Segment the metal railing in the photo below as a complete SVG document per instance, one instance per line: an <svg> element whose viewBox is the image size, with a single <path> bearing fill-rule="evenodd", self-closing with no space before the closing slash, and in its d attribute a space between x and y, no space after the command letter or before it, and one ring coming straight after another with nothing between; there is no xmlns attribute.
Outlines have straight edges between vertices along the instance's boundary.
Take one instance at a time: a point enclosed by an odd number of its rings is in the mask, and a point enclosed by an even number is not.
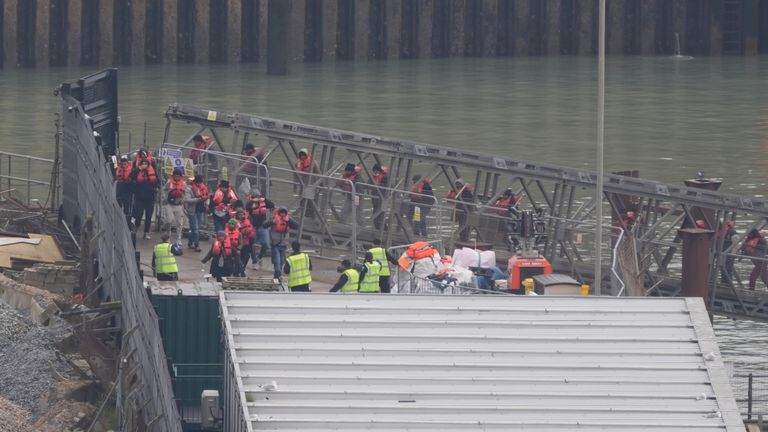
<svg viewBox="0 0 768 432"><path fill-rule="evenodd" d="M736 400L742 410L742 415L748 420L756 419L759 416L768 417L768 374L737 374L733 375L731 380L732 386Z"/></svg>
<svg viewBox="0 0 768 432"><path fill-rule="evenodd" d="M51 192L51 175L54 171L55 160L1 151L0 152L0 189L4 188L4 192L12 190L24 196L24 201L29 206L35 200L42 203L50 204L50 208L55 208L58 200L60 186Z"/></svg>

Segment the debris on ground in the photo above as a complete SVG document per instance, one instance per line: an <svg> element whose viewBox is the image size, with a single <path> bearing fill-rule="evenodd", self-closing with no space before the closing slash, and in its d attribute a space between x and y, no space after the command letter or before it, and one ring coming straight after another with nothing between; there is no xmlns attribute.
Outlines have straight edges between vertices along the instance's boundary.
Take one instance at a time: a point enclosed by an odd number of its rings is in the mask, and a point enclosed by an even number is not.
<svg viewBox="0 0 768 432"><path fill-rule="evenodd" d="M16 404L4 398L0 397L0 419L0 432L31 432L30 421L31 416L30 412Z"/></svg>

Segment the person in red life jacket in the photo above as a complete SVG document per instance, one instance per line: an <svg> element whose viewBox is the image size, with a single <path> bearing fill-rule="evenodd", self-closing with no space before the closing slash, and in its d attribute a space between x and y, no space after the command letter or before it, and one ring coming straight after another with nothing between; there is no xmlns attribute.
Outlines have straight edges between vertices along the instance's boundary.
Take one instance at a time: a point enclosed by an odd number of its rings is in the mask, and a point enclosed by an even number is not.
<svg viewBox="0 0 768 432"><path fill-rule="evenodd" d="M232 275L232 269L235 258L235 252L225 231L218 231L209 251L201 261L203 264L212 259L210 270L211 275L220 283L223 277L227 277Z"/></svg>
<svg viewBox="0 0 768 432"><path fill-rule="evenodd" d="M724 225L720 223L720 228L716 235L716 244L722 241L722 253L729 253L731 248L733 245L733 238L736 234L735 225L735 221L729 220ZM726 254L724 265L721 271L721 278L724 283L732 283L735 270L735 257Z"/></svg>
<svg viewBox="0 0 768 432"><path fill-rule="evenodd" d="M707 225L706 222L702 219L697 219L695 222L696 227L702 229L707 229Z"/></svg>
<svg viewBox="0 0 768 432"><path fill-rule="evenodd" d="M262 258L266 255L269 250L269 246L270 238L269 229L262 227L267 220L267 217L273 213L275 207L273 202L263 197L259 189L254 187L246 205L246 212L249 216L252 224L256 231L256 241L260 247L258 255L254 252L252 261L254 266L260 266Z"/></svg>
<svg viewBox="0 0 768 432"><path fill-rule="evenodd" d="M184 172L183 168L175 167L171 176L166 183L163 188L166 197L166 201L169 218L168 222L171 229L176 231L178 240L182 239L182 230L185 217L184 206L184 191L186 184L183 176Z"/></svg>
<svg viewBox="0 0 768 432"><path fill-rule="evenodd" d="M634 211L627 211L622 221L627 230L631 231L637 220L637 213Z"/></svg>
<svg viewBox="0 0 768 432"><path fill-rule="evenodd" d="M206 207L209 199L209 193L207 187L204 183L201 175L197 175L188 183L188 187L185 190L185 195L184 199L185 211L189 221L190 231L188 241L188 247L200 252L199 242L200 238L199 230L203 220L203 215L206 211Z"/></svg>
<svg viewBox="0 0 768 432"><path fill-rule="evenodd" d="M469 241L470 228L467 224L468 214L474 210L474 196L471 185L467 183L459 177L454 183L452 188L447 195L447 199L455 205L455 220L459 226L459 239L462 241Z"/></svg>
<svg viewBox="0 0 768 432"><path fill-rule="evenodd" d="M204 137L198 134L192 138L192 146L193 148L190 152L189 157L193 162L194 164L198 164L202 155L203 155L205 150L207 150L209 145L212 141L208 135Z"/></svg>
<svg viewBox="0 0 768 432"><path fill-rule="evenodd" d="M226 180L222 180L211 198L210 206L213 210L213 219L216 232L223 230L226 223L230 218L228 212L228 205L238 199L233 189Z"/></svg>
<svg viewBox="0 0 768 432"><path fill-rule="evenodd" d="M230 219L235 219L238 211L243 209L244 211L245 207L242 201L238 199L231 203L228 207L228 211Z"/></svg>
<svg viewBox="0 0 768 432"><path fill-rule="evenodd" d="M242 246L240 250L241 268L243 273L246 266L254 253L253 247L256 231L252 224L250 219L246 213L245 209L242 208L237 210L235 219L238 221L240 233L242 238Z"/></svg>
<svg viewBox="0 0 768 432"><path fill-rule="evenodd" d="M123 212L126 217L130 217L132 213L131 209L133 198L133 186L131 176L132 166L127 156L123 155L120 159L120 161L116 170L116 196L118 203L123 210Z"/></svg>
<svg viewBox="0 0 768 432"><path fill-rule="evenodd" d="M240 252L243 246L243 241L241 232L239 228L239 225L236 219L232 218L227 223L225 227L225 232L233 250L234 256L234 260L232 266L232 275L237 276L244 277L244 273L240 264Z"/></svg>
<svg viewBox="0 0 768 432"><path fill-rule="evenodd" d="M303 186L304 186L312 182L312 177L308 174L319 174L320 172L319 167L306 148L301 148L297 154L296 169L296 175L294 175L295 184L293 190L295 194L301 195L303 191ZM307 205L305 215L307 217L314 217L315 208L311 205Z"/></svg>
<svg viewBox="0 0 768 432"><path fill-rule="evenodd" d="M389 186L389 171L387 167L376 163L372 168L370 182L375 188L371 190L372 196L371 200L372 206L373 224L376 229L381 229L384 219L384 214L381 210L382 204L382 198L386 199L388 195L387 187Z"/></svg>
<svg viewBox="0 0 768 432"><path fill-rule="evenodd" d="M267 178L267 163L266 159L267 155L266 151L262 148L256 147L252 144L246 144L241 155L243 162L240 168L240 173L250 178L250 183L257 183L257 186L263 189L267 188L266 180Z"/></svg>
<svg viewBox="0 0 768 432"><path fill-rule="evenodd" d="M427 227L426 223L427 217L431 210L432 206L435 202L434 198L434 194L429 177L423 177L417 174L412 177L413 185L410 192L410 199L409 218L412 223L415 236L427 237Z"/></svg>
<svg viewBox="0 0 768 432"><path fill-rule="evenodd" d="M345 193L345 203L341 213L340 222L347 223L352 212L353 205L356 205L356 220L358 225L362 225L362 215L360 209L359 203L356 203L357 199L357 190L352 194L354 184L356 189L358 181L359 183L362 168L351 163L347 163L340 177L336 182L336 186L343 190Z"/></svg>
<svg viewBox="0 0 768 432"><path fill-rule="evenodd" d="M135 154L135 157L133 163L133 167L138 167L142 161L147 161L152 168L156 171L156 167L151 151L144 148L140 148Z"/></svg>
<svg viewBox="0 0 768 432"><path fill-rule="evenodd" d="M150 164L148 160L142 160L137 167L132 170L131 175L134 193L133 212L134 226L137 227L142 223L142 216L145 216L144 233L144 239L150 239L149 233L154 205L156 193L159 186L158 179L154 169Z"/></svg>
<svg viewBox="0 0 768 432"><path fill-rule="evenodd" d="M270 229L270 245L272 261L274 268L274 278L279 278L286 258L287 247L290 242L290 229L298 229L299 225L291 219L286 208L281 207L278 211L274 212L270 221L264 223L262 226Z"/></svg>
<svg viewBox="0 0 768 432"><path fill-rule="evenodd" d="M748 234L746 240L742 246L741 250L745 256L746 255L756 258L765 258L768 248L768 244L762 233L756 229L752 229ZM768 275L766 271L766 262L758 259L753 259L752 262L754 267L750 274L749 283L749 290L755 290L755 288L758 277L768 286Z"/></svg>
<svg viewBox="0 0 768 432"><path fill-rule="evenodd" d="M496 213L501 216L508 217L510 216L510 209L516 207L520 200L520 196L514 194L513 190L508 188L499 199L496 200L493 206L496 209Z"/></svg>

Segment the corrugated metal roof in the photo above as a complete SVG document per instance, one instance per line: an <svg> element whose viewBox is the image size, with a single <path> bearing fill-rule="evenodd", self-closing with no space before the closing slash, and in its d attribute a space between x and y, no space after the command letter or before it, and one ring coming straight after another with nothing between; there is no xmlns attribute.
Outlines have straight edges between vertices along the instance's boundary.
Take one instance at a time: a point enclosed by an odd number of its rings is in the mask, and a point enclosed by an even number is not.
<svg viewBox="0 0 768 432"><path fill-rule="evenodd" d="M685 430L744 430L702 299L664 298L354 295L236 292L220 293L229 350L238 384L240 406L249 430L310 431L341 430L405 430L428 431L479 430L589 431L606 430L680 431Z"/></svg>

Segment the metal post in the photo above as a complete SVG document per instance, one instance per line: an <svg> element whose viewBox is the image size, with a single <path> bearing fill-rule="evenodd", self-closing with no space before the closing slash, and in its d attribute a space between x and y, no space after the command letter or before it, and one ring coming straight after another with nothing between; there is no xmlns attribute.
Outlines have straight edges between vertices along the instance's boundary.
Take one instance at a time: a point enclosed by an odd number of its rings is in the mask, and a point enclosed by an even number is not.
<svg viewBox="0 0 768 432"><path fill-rule="evenodd" d="M748 401L747 420L751 420L752 415L753 395L753 375L751 372L748 376Z"/></svg>
<svg viewBox="0 0 768 432"><path fill-rule="evenodd" d="M347 180L351 184L352 202L352 215L351 213L352 223L352 262L355 263L357 258L357 214L358 210L357 207L359 203L356 193L356 188L354 182Z"/></svg>
<svg viewBox="0 0 768 432"><path fill-rule="evenodd" d="M28 207L31 203L31 184L30 180L31 172L31 159L27 158L27 173L26 177L27 185L27 205Z"/></svg>
<svg viewBox="0 0 768 432"><path fill-rule="evenodd" d="M599 0L599 51L598 74L598 113L597 136L597 157L596 208L595 249L595 268L594 272L595 276L593 284L595 295L601 295L602 263L602 228L603 210L602 206L603 190L603 176L604 169L603 165L604 129L604 108L605 98L604 94L605 80L605 27L606 7L605 0Z"/></svg>

